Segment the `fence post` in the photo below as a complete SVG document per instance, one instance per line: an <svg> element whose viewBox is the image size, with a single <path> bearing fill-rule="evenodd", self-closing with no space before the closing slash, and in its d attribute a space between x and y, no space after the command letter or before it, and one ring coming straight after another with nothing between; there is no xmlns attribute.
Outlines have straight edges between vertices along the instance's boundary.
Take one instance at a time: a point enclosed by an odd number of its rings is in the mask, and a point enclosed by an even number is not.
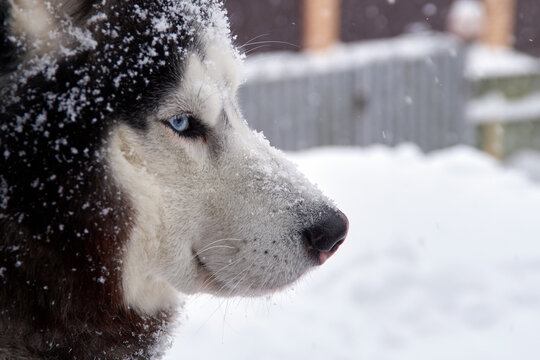
<svg viewBox="0 0 540 360"><path fill-rule="evenodd" d="M318 51L326 49L337 43L340 37L341 0L303 0L303 13L302 18L303 22L302 31L302 42L304 50Z"/></svg>
<svg viewBox="0 0 540 360"><path fill-rule="evenodd" d="M516 11L516 0L483 0L486 12L486 20L482 40L486 45L497 47L512 47L514 32L514 26ZM483 140L481 146L483 150L497 158L501 159L504 155L504 146L503 141L504 133L504 129L501 123L495 118L492 123L486 124L481 129Z"/></svg>
<svg viewBox="0 0 540 360"><path fill-rule="evenodd" d="M514 32L514 26L516 11L516 0L484 0L486 15L485 30L482 37L483 42L490 46L503 47L511 47L513 42Z"/></svg>

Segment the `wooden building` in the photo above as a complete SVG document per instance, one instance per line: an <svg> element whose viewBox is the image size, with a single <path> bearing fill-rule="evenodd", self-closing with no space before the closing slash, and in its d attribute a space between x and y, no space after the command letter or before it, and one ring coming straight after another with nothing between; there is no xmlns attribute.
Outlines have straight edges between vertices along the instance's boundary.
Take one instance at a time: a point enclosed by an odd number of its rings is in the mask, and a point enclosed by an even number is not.
<svg viewBox="0 0 540 360"><path fill-rule="evenodd" d="M453 0L341 0L341 12L340 35L341 41L348 42L360 40L392 37L407 32L428 29L441 31L445 29L448 12ZM226 6L229 11L233 32L238 35L238 44L242 45L251 41L253 44L247 47L253 52L259 52L277 50L289 50L294 51L300 49L302 26L302 0L225 0ZM540 56L540 1L536 0L517 0L514 46L518 49L536 56ZM260 44L264 41L273 41L273 43Z"/></svg>

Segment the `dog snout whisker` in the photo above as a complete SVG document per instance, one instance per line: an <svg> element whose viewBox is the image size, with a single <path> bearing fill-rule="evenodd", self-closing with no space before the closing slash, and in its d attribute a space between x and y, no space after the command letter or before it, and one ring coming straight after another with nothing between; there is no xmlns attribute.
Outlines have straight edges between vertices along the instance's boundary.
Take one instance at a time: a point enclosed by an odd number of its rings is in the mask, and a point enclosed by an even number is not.
<svg viewBox="0 0 540 360"><path fill-rule="evenodd" d="M239 248L232 245L217 245L215 244L226 242L232 242L236 241L240 242L244 241L243 239L235 238L223 238L211 242L200 249L192 249L192 253L193 253L191 260L195 260L198 255L213 249L218 248L228 248L232 251L227 252L226 250L225 254L230 256L239 251ZM233 251L233 253L230 252ZM237 250L232 250L235 249Z"/></svg>
<svg viewBox="0 0 540 360"><path fill-rule="evenodd" d="M211 250L218 249L228 249L231 251L225 251L226 254L224 255L231 255L235 253L239 252L239 248L234 246L224 245L217 245L209 247L203 249L203 250L196 251L196 255L194 256L199 256L202 254Z"/></svg>

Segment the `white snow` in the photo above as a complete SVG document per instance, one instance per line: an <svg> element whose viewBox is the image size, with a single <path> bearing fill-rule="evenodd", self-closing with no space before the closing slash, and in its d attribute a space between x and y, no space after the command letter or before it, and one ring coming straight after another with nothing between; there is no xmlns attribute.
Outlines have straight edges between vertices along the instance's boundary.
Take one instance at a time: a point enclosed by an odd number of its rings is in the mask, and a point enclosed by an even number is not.
<svg viewBox="0 0 540 360"><path fill-rule="evenodd" d="M293 289L266 299L216 299L205 295L189 298L173 347L166 356L167 360L186 359L371 359L422 360L537 359L540 355L540 186L518 171L505 168L487 156L467 147L458 147L427 155L422 154L413 145L403 145L395 149L378 146L361 149L330 148L314 150L289 155L307 175L334 198L349 218L351 226L348 239L332 259L299 282Z"/></svg>
<svg viewBox="0 0 540 360"><path fill-rule="evenodd" d="M486 95L480 98L471 100L467 106L467 117L472 123L476 124L498 122L514 122L535 120L540 119L540 92L528 95L522 98L510 100L500 93L494 92Z"/></svg>
<svg viewBox="0 0 540 360"><path fill-rule="evenodd" d="M511 167L522 171L528 175L532 179L540 183L540 152L533 150L522 150L512 155L506 160L506 164Z"/></svg>
<svg viewBox="0 0 540 360"><path fill-rule="evenodd" d="M481 35L485 25L486 12L485 7L483 2L478 0L457 0L452 2L447 19L447 24L448 30L466 40L473 40L478 39Z"/></svg>
<svg viewBox="0 0 540 360"><path fill-rule="evenodd" d="M469 49L466 62L466 77L473 79L478 79L499 77L512 76L518 76L534 74L540 72L540 61L532 56L509 49L498 47L493 47L477 44Z"/></svg>

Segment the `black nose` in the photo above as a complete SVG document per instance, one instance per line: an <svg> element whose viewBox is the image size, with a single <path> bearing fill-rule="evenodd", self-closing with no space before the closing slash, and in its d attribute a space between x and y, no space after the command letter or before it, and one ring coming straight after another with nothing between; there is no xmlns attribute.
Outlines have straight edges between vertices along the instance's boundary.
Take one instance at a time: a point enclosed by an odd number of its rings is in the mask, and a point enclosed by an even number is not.
<svg viewBox="0 0 540 360"><path fill-rule="evenodd" d="M338 248L345 239L348 231L348 219L340 210L327 210L322 215L317 222L304 230L303 235L309 251L316 255L320 264L324 263L329 257L333 255Z"/></svg>

